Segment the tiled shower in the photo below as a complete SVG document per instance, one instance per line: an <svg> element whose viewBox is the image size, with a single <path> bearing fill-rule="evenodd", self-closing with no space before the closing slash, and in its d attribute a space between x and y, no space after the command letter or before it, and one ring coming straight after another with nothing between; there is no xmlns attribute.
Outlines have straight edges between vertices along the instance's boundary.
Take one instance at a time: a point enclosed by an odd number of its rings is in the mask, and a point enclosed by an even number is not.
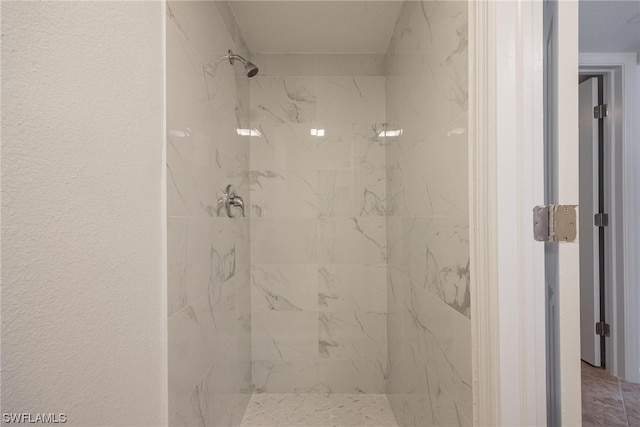
<svg viewBox="0 0 640 427"><path fill-rule="evenodd" d="M467 2L401 2L386 51L350 53L253 51L232 2L167 2L167 108L169 384L169 421L174 426L302 425L353 426L376 425L419 426L472 425L468 222L467 39ZM234 218L218 207L218 200L230 183L244 199L246 218L237 207ZM255 63L261 71L250 79L241 65L231 66L225 56L230 49Z"/></svg>

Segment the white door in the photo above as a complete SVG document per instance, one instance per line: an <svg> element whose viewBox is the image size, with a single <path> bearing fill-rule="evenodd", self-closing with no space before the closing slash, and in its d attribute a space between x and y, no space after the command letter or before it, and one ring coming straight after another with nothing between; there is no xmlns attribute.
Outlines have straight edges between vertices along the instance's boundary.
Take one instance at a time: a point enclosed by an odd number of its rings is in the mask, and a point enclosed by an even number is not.
<svg viewBox="0 0 640 427"><path fill-rule="evenodd" d="M544 134L545 160L544 164L545 204L579 205L578 131L578 2L547 0L544 4ZM547 426L568 426L581 425L580 342L580 328L579 243L545 243L545 277L547 296Z"/></svg>
<svg viewBox="0 0 640 427"><path fill-rule="evenodd" d="M521 1L508 2L470 1L471 115L471 203L472 303L476 309L472 318L474 373L474 425L522 425L581 426L579 274L579 243L542 243L534 240L532 210L534 206L549 203L578 205L578 3L571 1Z"/></svg>
<svg viewBox="0 0 640 427"><path fill-rule="evenodd" d="M598 83L597 78L590 78L580 84L579 91L579 129L580 151L579 158L580 162L580 211L579 224L580 246L580 298L581 326L580 330L581 346L581 358L592 365L601 367L601 339L595 332L595 323L600 321L600 279L599 256L599 230L594 224L594 214L599 212L598 186L598 120L594 118L594 108L598 103Z"/></svg>

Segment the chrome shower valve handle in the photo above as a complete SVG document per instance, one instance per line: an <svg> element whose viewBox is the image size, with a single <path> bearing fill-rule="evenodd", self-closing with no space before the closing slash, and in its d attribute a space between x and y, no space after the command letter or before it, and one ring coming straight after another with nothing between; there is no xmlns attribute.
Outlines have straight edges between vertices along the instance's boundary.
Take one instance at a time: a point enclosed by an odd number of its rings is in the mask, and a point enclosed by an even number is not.
<svg viewBox="0 0 640 427"><path fill-rule="evenodd" d="M218 199L218 207L217 212L220 213L220 208L224 207L227 213L228 217L233 218L236 216L235 211L231 207L237 207L241 208L242 217L246 217L245 212L245 205L242 197L237 194L234 187L228 184L223 195L223 196Z"/></svg>

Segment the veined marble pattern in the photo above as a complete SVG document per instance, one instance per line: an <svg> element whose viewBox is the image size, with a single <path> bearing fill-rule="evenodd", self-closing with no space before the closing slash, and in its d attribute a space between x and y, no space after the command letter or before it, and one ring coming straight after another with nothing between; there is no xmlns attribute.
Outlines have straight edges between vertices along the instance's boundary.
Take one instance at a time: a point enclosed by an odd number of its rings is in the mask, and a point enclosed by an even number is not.
<svg viewBox="0 0 640 427"><path fill-rule="evenodd" d="M250 55L237 31L232 17L220 2L168 2L167 7L167 175L168 249L168 400L169 426L238 426L251 392L251 305L249 218L228 218L217 213L217 200L227 184L233 184L249 204L249 139L238 135L235 129L248 127L250 111L249 83L241 68L212 62L226 54L229 48L246 57Z"/></svg>
<svg viewBox="0 0 640 427"><path fill-rule="evenodd" d="M315 119L316 111L316 82L314 77L255 76L251 81L251 95L252 99L251 118L251 124L266 123L310 123Z"/></svg>
<svg viewBox="0 0 640 427"><path fill-rule="evenodd" d="M383 360L385 356L386 328L386 313L350 312L322 312L319 317L319 351L321 359L361 359L366 358Z"/></svg>
<svg viewBox="0 0 640 427"><path fill-rule="evenodd" d="M384 82L380 56L292 55L259 55L265 74L251 82L252 127L261 133L251 138L250 158L252 279L252 373L254 390L264 392L384 393L386 385L386 230L385 140L379 134L384 127Z"/></svg>
<svg viewBox="0 0 640 427"><path fill-rule="evenodd" d="M384 77L380 76L320 76L317 83L318 91L318 103L317 120L321 123L382 123L384 119L384 92L380 90L384 83Z"/></svg>
<svg viewBox="0 0 640 427"><path fill-rule="evenodd" d="M241 427L304 427L396 427L397 425L385 394L255 394L251 399L241 423Z"/></svg>
<svg viewBox="0 0 640 427"><path fill-rule="evenodd" d="M386 265L382 264L373 265L365 264L329 264L319 265L317 270L318 288L317 301L320 311L347 311L385 313L387 308L386 281Z"/></svg>
<svg viewBox="0 0 640 427"><path fill-rule="evenodd" d="M321 359L319 363L319 375L321 383L321 390L332 393L386 393L387 376L385 363L385 359L375 358L373 359Z"/></svg>
<svg viewBox="0 0 640 427"><path fill-rule="evenodd" d="M276 265L263 264L252 266L252 299L254 312L267 311L316 311L318 302L318 273L316 265L304 264L300 265L292 264Z"/></svg>
<svg viewBox="0 0 640 427"><path fill-rule="evenodd" d="M268 312L254 312L252 316L253 323L252 328L253 333L252 354L254 360L303 360L315 359L317 352L317 338L318 318L316 313L307 311L272 311Z"/></svg>
<svg viewBox="0 0 640 427"><path fill-rule="evenodd" d="M318 223L318 253L319 261L324 263L369 264L384 263L386 259L386 226L384 218L374 217L354 217L350 218L323 218Z"/></svg>
<svg viewBox="0 0 640 427"><path fill-rule="evenodd" d="M406 222L407 227L404 231L404 239L408 240L409 277L414 283L419 284L465 316L470 316L469 264L468 217L451 217L418 217Z"/></svg>
<svg viewBox="0 0 640 427"><path fill-rule="evenodd" d="M319 373L319 364L317 360L257 360L254 358L252 365L252 378L254 391L261 393L318 393L327 391L320 382Z"/></svg>
<svg viewBox="0 0 640 427"><path fill-rule="evenodd" d="M386 119L387 127L403 130L401 135L386 139L385 185L387 214L386 229L387 273L387 394L399 426L470 426L472 418L472 391L469 272L468 186L468 118L467 3L462 1L442 2L405 2L387 51L385 89Z"/></svg>

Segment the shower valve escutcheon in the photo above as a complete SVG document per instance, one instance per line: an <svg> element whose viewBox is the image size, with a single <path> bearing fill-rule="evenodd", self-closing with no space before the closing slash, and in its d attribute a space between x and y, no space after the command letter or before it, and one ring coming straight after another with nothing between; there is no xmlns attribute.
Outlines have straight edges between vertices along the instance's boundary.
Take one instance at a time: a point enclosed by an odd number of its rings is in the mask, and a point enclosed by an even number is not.
<svg viewBox="0 0 640 427"><path fill-rule="evenodd" d="M245 205L242 197L237 194L234 187L231 185L227 185L224 194L218 200L218 208L217 210L219 215L221 207L225 209L228 217L232 218L236 216L236 211L232 208L236 207L241 209L242 216L245 217Z"/></svg>

